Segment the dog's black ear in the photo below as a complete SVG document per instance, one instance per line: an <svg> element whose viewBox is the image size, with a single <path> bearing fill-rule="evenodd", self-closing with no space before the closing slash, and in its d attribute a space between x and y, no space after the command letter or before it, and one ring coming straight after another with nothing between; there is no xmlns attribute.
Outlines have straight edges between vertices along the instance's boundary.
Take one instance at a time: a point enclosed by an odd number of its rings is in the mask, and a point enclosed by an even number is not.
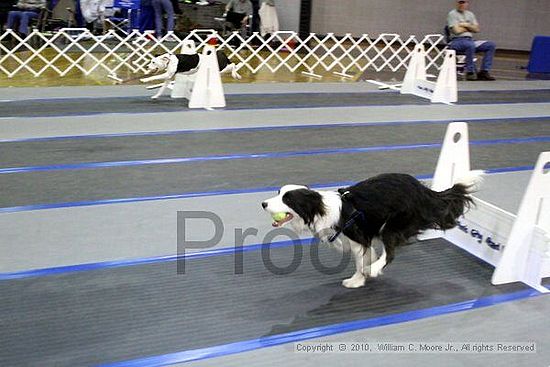
<svg viewBox="0 0 550 367"><path fill-rule="evenodd" d="M312 224L316 215L322 216L326 214L326 209L321 196L318 192L307 189L297 189L285 193L282 198L283 203L284 203L298 214L304 221L306 225Z"/></svg>

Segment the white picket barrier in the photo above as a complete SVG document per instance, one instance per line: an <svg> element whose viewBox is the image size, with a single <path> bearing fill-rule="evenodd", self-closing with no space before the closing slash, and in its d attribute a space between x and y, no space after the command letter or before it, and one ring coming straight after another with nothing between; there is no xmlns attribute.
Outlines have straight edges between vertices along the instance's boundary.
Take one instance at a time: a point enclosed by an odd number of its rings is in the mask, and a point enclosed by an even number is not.
<svg viewBox="0 0 550 367"><path fill-rule="evenodd" d="M300 72L313 77L318 77L329 72L342 77L350 77L371 70L378 72L385 70L396 71L406 68L412 51L418 43L426 45L427 68L439 69L445 51L438 46L445 38L439 34L433 34L418 38L414 36L403 37L396 34L382 34L373 38L366 34L356 37L349 34L340 37L331 33L321 36L312 33L302 38L295 32L281 31L264 38L256 32L245 38L237 31L224 38L214 30L194 30L181 40L174 33L161 38L155 38L150 30L142 34L135 30L130 33L121 35L112 29L99 36L93 35L89 30L65 28L51 34L42 33L35 29L27 37L21 37L12 29L0 34L0 74L4 74L11 78L23 74L29 73L36 77L52 71L62 77L76 70L85 75L103 71L107 75L120 75L126 72L135 73L144 71L144 67L154 55L166 53L178 53L186 40L195 41L197 50L201 50L212 38L218 41L217 48L225 51L233 62L253 74L265 69L274 73L283 69L292 72Z"/></svg>
<svg viewBox="0 0 550 367"><path fill-rule="evenodd" d="M544 293L550 292L547 288L541 285L541 279L550 276L550 171L550 152L542 152L538 159L517 215L509 212L473 196L475 205L460 218L458 227L445 231L429 231L418 238L421 239L442 237L495 267L492 283L496 285L513 282L522 282ZM466 123L458 122L449 124L436 169L432 188L438 192L451 187L456 180L468 173L470 165L468 145L468 128Z"/></svg>

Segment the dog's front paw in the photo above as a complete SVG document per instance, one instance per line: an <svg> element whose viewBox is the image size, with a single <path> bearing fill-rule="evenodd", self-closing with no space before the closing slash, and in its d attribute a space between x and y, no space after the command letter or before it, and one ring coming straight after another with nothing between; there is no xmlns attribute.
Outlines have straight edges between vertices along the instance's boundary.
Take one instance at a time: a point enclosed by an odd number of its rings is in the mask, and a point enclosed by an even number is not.
<svg viewBox="0 0 550 367"><path fill-rule="evenodd" d="M362 274L355 274L350 278L346 279L342 281L342 285L347 288L357 288L361 287L365 285L366 279Z"/></svg>

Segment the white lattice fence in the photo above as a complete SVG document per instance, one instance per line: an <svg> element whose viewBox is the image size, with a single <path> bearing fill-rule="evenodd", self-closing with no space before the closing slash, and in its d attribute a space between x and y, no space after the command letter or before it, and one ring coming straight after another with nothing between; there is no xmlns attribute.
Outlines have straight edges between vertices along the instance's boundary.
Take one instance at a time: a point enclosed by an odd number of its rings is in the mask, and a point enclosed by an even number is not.
<svg viewBox="0 0 550 367"><path fill-rule="evenodd" d="M0 36L0 72L11 78L27 72L37 77L50 70L62 77L78 68L85 76L101 70L108 74L115 74L119 72L142 72L146 63L154 55L167 52L178 53L185 39L193 39L199 49L208 43L216 42L218 47L225 50L232 61L253 73L266 69L274 73L282 69L319 77L321 73L331 72L340 76L347 76L370 69L376 71L397 71L406 68L409 57L416 44L423 43L427 51L427 66L438 68L442 62L443 50L438 46L444 38L441 34L428 35L421 39L411 36L405 39L396 34L384 34L372 39L366 34L356 39L349 34L340 37L330 34L320 36L313 33L302 39L294 32L279 32L266 39L255 33L245 38L236 32L224 38L214 30L195 30L182 40L171 34L159 39L154 38L151 33L140 34L136 31L122 35L113 30L97 37L85 29L62 29L54 34L46 35L36 30L23 39L10 29Z"/></svg>

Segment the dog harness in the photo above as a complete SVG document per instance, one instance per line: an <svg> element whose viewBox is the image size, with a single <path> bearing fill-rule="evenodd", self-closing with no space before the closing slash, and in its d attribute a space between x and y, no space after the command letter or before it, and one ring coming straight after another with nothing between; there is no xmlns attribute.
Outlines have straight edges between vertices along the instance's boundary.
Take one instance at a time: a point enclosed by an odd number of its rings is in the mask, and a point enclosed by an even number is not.
<svg viewBox="0 0 550 367"><path fill-rule="evenodd" d="M364 215L362 211L359 211L354 208L353 207L354 211L351 216L341 228L340 227L336 228L336 232L328 238L328 242L331 243L335 241L344 230L345 230L355 223L356 220L361 217L364 218ZM345 191L344 193L340 195L343 202L344 202L345 197L351 193L349 191Z"/></svg>

